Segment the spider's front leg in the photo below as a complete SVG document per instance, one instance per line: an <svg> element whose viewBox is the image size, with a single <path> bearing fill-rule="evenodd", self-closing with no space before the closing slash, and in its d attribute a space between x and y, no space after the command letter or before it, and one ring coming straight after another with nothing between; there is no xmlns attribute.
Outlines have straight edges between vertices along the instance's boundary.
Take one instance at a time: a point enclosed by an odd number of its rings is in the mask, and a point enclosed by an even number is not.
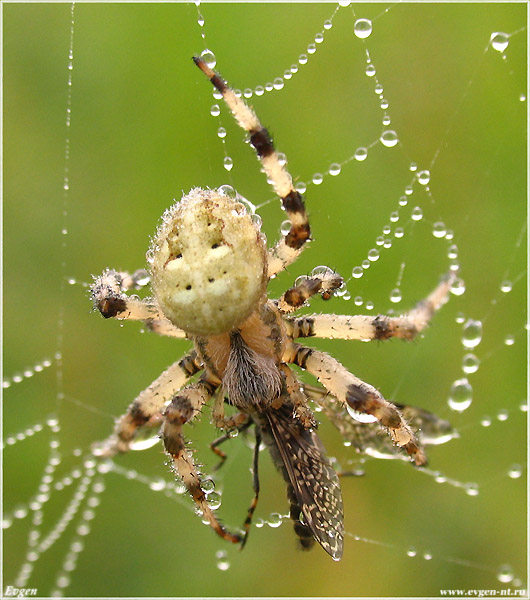
<svg viewBox="0 0 530 600"><path fill-rule="evenodd" d="M146 271L142 270L137 271L133 274L106 269L102 274L95 278L90 290L90 296L96 309L101 313L104 318L115 318L119 320L131 320L142 321L147 328L161 335L182 338L186 337L185 332L174 326L161 312L157 305L149 298L142 300L138 298L128 296L125 292L131 289L138 289L149 283L149 276Z"/></svg>
<svg viewBox="0 0 530 600"><path fill-rule="evenodd" d="M128 451L142 428L149 429L160 426L163 408L191 377L203 368L194 350L187 355L169 367L129 405L127 412L117 420L114 432L108 439L93 446L92 452L98 456L111 457L119 453L123 453Z"/></svg>
<svg viewBox="0 0 530 600"><path fill-rule="evenodd" d="M298 344L293 343L285 356L286 361L296 364L316 377L325 388L335 397L345 406L359 412L371 415L387 428L394 442L399 446L405 449L419 467L426 464L426 457L419 442L397 408L386 400L382 396L374 387L364 382L349 372L340 362L323 352Z"/></svg>
<svg viewBox="0 0 530 600"><path fill-rule="evenodd" d="M337 273L325 267L320 274L302 278L300 282L286 291L276 302L278 309L284 314L292 312L303 306L313 295L320 294L324 300L328 300L332 296L334 292L342 287L344 283L343 278Z"/></svg>
<svg viewBox="0 0 530 600"><path fill-rule="evenodd" d="M244 540L242 536L228 532L221 524L208 504L206 494L201 486L201 481L191 455L186 448L182 432L182 426L196 417L205 403L210 399L219 385L203 376L198 382L183 389L174 397L164 413L161 434L167 454L171 457L175 471L180 477L203 516L218 535L224 539L234 543L240 543Z"/></svg>

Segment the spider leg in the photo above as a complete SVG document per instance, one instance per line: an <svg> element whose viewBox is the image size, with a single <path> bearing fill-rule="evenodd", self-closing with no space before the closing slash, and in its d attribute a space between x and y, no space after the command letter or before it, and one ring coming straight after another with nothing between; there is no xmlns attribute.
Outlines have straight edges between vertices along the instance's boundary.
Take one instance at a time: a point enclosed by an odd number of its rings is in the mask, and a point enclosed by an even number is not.
<svg viewBox="0 0 530 600"><path fill-rule="evenodd" d="M138 281L138 276L107 269L95 279L91 287L91 297L95 309L99 310L104 318L115 318L119 320L136 320L143 321L147 328L161 335L183 338L187 336L185 332L177 328L167 319L163 315L153 300L148 298L143 300L128 296L123 292L139 286L133 282ZM145 281L146 273L142 271Z"/></svg>
<svg viewBox="0 0 530 600"><path fill-rule="evenodd" d="M317 422L312 412L307 403L307 399L302 390L302 386L289 366L283 363L279 365L285 375L285 382L289 397L293 404L293 414L296 419L299 420L305 429L316 428L317 426Z"/></svg>
<svg viewBox="0 0 530 600"><path fill-rule="evenodd" d="M210 448L213 453L220 457L220 461L213 469L214 472L220 469L224 463L227 457L226 453L225 453L219 449L220 445L233 437L230 431L229 432L218 438L210 444ZM236 429L239 433L247 429L252 423L252 422L249 416L243 413L239 413L235 416L241 416L246 419L238 425L234 419L228 428L233 430Z"/></svg>
<svg viewBox="0 0 530 600"><path fill-rule="evenodd" d="M123 453L129 450L141 427L150 428L160 425L162 417L162 411L165 405L186 382L196 373L201 370L202 366L197 357L197 352L193 351L167 368L150 386L140 393L136 399L130 404L126 413L117 420L113 435L103 442L95 444L93 448L93 453L98 456L111 457L118 453Z"/></svg>
<svg viewBox="0 0 530 600"><path fill-rule="evenodd" d="M369 341L374 340L384 340L394 337L411 340L426 327L437 310L448 301L451 287L454 281L454 275L450 274L445 276L437 287L411 310L399 317L391 317L384 315L371 316L365 315L334 315L326 314L305 316L297 318L287 317L285 321L287 325L288 332L293 338L308 337Z"/></svg>
<svg viewBox="0 0 530 600"><path fill-rule="evenodd" d="M161 430L161 434L166 450L172 461L175 472L179 475L203 516L218 535L224 539L234 543L240 543L243 538L239 535L230 533L221 524L208 504L206 494L202 488L200 477L190 453L187 451L182 433L182 426L196 417L202 407L212 396L217 388L218 383L213 383L203 376L198 382L183 389L174 397L164 412L164 420Z"/></svg>
<svg viewBox="0 0 530 600"><path fill-rule="evenodd" d="M285 314L293 311L304 305L313 295L320 294L324 300L329 299L335 290L339 289L343 285L344 281L342 277L333 271L329 270L317 276L313 276L305 278L298 284L287 290L277 301L277 306L280 311Z"/></svg>
<svg viewBox="0 0 530 600"><path fill-rule="evenodd" d="M291 225L289 232L279 240L275 247L269 252L268 275L270 277L285 269L288 265L295 261L303 249L305 242L310 239L310 226L301 194L294 189L291 176L284 167L275 150L272 138L267 130L261 123L255 113L242 99L238 98L219 74L214 71L199 57L193 57L194 62L209 79L216 89L220 92L240 127L250 134L250 142L257 154L267 177L272 183L275 192L280 198Z"/></svg>
<svg viewBox="0 0 530 600"><path fill-rule="evenodd" d="M352 374L340 363L326 353L294 343L291 350L287 357L289 362L296 364L316 377L319 381L331 394L328 398L336 397L344 406L359 412L371 415L377 419L384 427L388 428L391 437L396 444L405 449L419 467L426 464L426 457L416 437L396 407L383 398L381 394L372 386L364 382Z"/></svg>

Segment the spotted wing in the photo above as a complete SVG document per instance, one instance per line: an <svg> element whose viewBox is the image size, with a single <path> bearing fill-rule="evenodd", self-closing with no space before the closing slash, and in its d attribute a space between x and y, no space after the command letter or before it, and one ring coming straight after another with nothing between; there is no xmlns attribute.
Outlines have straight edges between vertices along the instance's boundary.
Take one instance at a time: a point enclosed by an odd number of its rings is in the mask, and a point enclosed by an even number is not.
<svg viewBox="0 0 530 600"><path fill-rule="evenodd" d="M339 560L343 552L343 504L338 476L325 455L325 450L316 432L306 429L294 418L292 405L285 403L281 408L262 413L262 419L268 425L263 432L271 453L274 461L283 474L289 486L289 495L291 499L291 516L295 521L295 530L299 536L303 547L309 547L307 540L307 527L314 538L333 559Z"/></svg>

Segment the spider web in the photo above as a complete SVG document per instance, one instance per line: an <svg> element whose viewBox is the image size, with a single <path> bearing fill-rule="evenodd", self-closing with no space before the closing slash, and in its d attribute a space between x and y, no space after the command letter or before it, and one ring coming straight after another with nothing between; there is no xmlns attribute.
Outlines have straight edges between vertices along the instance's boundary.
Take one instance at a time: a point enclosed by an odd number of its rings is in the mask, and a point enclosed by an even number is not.
<svg viewBox="0 0 530 600"><path fill-rule="evenodd" d="M38 596L440 596L442 590L523 590L526 586L526 287L526 5L521 3L475 4L345 4L325 4L77 4L29 4L4 4L4 113L5 117L4 308L3 594L13 587L35 589ZM366 474L342 480L347 534L343 561L335 564L318 551L298 553L291 524L278 515L286 510L284 485L265 455L261 455L261 497L247 547L241 553L217 540L193 513L192 502L172 480L159 445L100 464L90 456L90 444L107 436L114 419L143 388L189 347L186 343L143 334L137 326L105 322L91 312L84 284L107 266L130 270L144 266L148 239L165 207L193 186L232 185L259 208L270 243L276 238L283 217L255 160L230 116L188 59L208 47L226 79L245 93L289 160L290 171L305 192L315 239L297 262L271 284L273 297L318 265L329 265L348 279L347 292L324 305L316 300L309 310L352 314L402 311L427 294L449 267L459 265L461 281L422 339L412 343L367 344L328 340L314 342L393 401L420 406L452 421L460 437L429 450L430 468L420 472L403 461L361 460L326 422L320 426L324 444L340 465ZM237 438L226 447L229 457L215 484L222 497L221 516L228 525L240 524L251 497L251 450ZM216 435L206 415L187 433L207 471L216 463L207 446Z"/></svg>

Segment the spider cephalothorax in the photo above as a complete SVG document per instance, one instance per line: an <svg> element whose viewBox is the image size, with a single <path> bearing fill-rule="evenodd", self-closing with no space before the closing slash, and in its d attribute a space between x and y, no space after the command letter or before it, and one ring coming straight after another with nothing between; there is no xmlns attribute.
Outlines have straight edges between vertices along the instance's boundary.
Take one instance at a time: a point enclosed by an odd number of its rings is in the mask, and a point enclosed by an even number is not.
<svg viewBox="0 0 530 600"><path fill-rule="evenodd" d="M269 251L258 223L246 211L244 205L221 190L194 189L165 212L148 253L153 298L142 300L125 293L150 281L144 270L131 275L106 269L95 281L90 291L95 306L105 317L143 321L149 329L163 335L191 339L194 349L173 364L131 403L127 412L117 422L114 434L93 451L99 455L109 456L129 450L144 430L157 426L176 474L182 479L205 519L220 536L235 543L245 543L258 496L257 457L262 439L287 483L291 517L303 549L311 547L315 539L337 561L343 554L343 507L339 481L316 432L317 423L308 400L316 402L345 438L364 451L369 443L374 424L358 423L349 413L371 415L388 434L395 445L404 449L418 466L427 462L421 443L397 407L384 399L377 389L357 378L331 356L294 341L307 336L363 340L398 338L411 339L425 327L436 310L447 300L453 276L446 276L427 298L401 317L376 316L318 315L295 317L289 315L318 293L326 300L344 284L341 277L329 269L318 269L274 301L266 298L267 281L295 261L311 234L304 203L277 155L270 136L253 111L199 58L193 59L220 92L240 126L249 133L250 141L290 220L290 229ZM228 433L211 445L216 454L225 455L216 447L235 430L240 431L254 425L256 436L254 463L254 497L242 533L231 533L221 524L208 502L198 471L183 439L182 426L196 417L211 399L213 423ZM449 431L449 425L423 410L402 408L433 436ZM301 383L293 365L314 375L325 391ZM235 412L225 416L225 403L234 406ZM200 372L196 382L186 385L189 379Z"/></svg>

